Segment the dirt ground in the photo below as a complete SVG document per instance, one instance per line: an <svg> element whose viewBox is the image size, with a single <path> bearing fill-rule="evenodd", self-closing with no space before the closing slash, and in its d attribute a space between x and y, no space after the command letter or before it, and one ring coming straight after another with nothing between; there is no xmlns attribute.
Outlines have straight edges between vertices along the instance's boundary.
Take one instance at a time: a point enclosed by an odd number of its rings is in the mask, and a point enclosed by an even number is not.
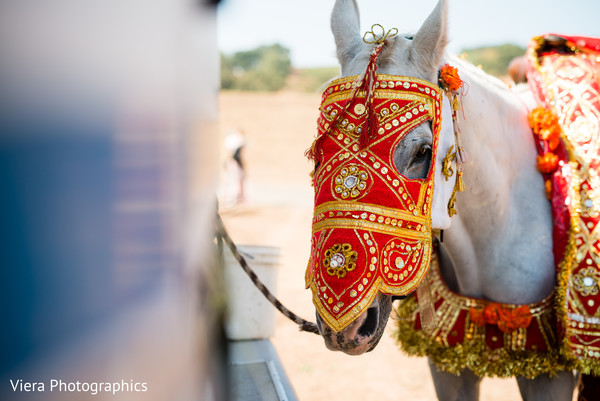
<svg viewBox="0 0 600 401"><path fill-rule="evenodd" d="M241 244L277 246L281 251L281 264L279 268L276 293L283 304L306 319L315 321L310 291L304 288L304 275L309 253L312 210L312 191L309 178L311 165L303 155L314 139L320 98L319 94L309 94L286 92L273 94L225 93L220 94L220 128L221 144L229 130L238 129L244 132L246 143L244 157L246 165L246 202L233 207L221 201L221 214L235 242ZM399 400L432 401L436 398L426 359L405 356L391 338L393 323L388 324L387 331L374 351L361 356L351 356L326 350L322 338L313 334L300 332L294 324L278 313L275 334L272 341L300 401L362 400L395 401ZM481 388L481 401L504 401L521 400L514 379L485 379Z"/></svg>

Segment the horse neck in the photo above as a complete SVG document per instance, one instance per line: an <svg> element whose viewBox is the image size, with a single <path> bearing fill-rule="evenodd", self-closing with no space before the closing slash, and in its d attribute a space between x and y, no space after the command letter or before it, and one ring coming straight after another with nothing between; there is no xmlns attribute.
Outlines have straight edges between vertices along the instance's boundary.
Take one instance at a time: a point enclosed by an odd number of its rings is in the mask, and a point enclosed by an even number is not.
<svg viewBox="0 0 600 401"><path fill-rule="evenodd" d="M552 290L554 283L554 266L552 254L551 213L545 194L543 179L535 167L536 150L527 121L527 111L524 105L499 81L486 75L471 65L460 60L451 60L452 64L458 65L461 76L467 85L467 93L462 98L462 111L458 116L461 129L461 140L470 160L463 166L466 190L457 196L457 216L453 217L451 227L446 232L444 245L451 257L459 291L466 295L487 298L498 302L529 303L542 299Z"/></svg>

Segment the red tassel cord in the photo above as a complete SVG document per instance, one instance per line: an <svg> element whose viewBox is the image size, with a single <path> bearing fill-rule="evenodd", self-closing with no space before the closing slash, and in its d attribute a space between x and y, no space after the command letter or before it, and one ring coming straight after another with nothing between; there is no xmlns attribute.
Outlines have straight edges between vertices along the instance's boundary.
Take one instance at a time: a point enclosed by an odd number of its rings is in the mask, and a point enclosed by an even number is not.
<svg viewBox="0 0 600 401"><path fill-rule="evenodd" d="M357 85L351 98L343 109L330 124L333 129L344 114L345 116L348 107L353 104L360 91L366 93L365 104L366 111L365 112L367 118L359 138L359 146L364 149L368 144L370 139L375 139L378 129L378 117L374 109L373 101L374 97L375 83L377 79L377 58L381 52L385 42L378 43L371 54L366 70L362 77L359 85ZM311 147L305 153L306 157L313 161L318 165L321 161L322 154L320 149L324 134L315 139Z"/></svg>
<svg viewBox="0 0 600 401"><path fill-rule="evenodd" d="M375 111L373 103L375 86L375 83L377 79L377 59L383 48L384 42L376 44L377 45L371 54L370 59L361 84L358 89L360 91L366 91L366 96L365 103L367 119L359 138L359 146L364 149L367 146L370 139L374 139L376 137L378 128L378 117ZM354 96L358 95L357 91Z"/></svg>

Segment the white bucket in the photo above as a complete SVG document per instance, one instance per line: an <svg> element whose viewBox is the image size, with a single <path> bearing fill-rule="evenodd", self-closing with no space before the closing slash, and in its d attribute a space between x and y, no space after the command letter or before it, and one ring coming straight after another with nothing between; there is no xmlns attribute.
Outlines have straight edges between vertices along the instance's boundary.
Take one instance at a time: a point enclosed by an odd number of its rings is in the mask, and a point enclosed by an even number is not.
<svg viewBox="0 0 600 401"><path fill-rule="evenodd" d="M224 246L225 281L227 293L228 309L225 324L226 335L230 340L262 339L272 337L275 330L275 308L256 287L234 257L229 248ZM279 262L280 252L278 248L274 247L241 245L237 246L238 250L246 260L248 264L268 289L275 295L277 277L277 266Z"/></svg>

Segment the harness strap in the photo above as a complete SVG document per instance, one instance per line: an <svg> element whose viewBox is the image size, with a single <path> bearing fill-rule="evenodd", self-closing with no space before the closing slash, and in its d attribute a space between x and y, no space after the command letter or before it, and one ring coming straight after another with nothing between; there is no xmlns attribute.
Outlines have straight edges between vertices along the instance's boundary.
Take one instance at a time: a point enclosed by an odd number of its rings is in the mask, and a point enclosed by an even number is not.
<svg viewBox="0 0 600 401"><path fill-rule="evenodd" d="M225 242L231 251L233 255L242 268L249 277L253 283L272 305L290 320L299 325L299 330L313 333L320 334L316 324L308 321L298 316L283 305L270 291L258 277L248 264L245 258L240 253L226 230L220 215L216 214L216 221L217 237Z"/></svg>

